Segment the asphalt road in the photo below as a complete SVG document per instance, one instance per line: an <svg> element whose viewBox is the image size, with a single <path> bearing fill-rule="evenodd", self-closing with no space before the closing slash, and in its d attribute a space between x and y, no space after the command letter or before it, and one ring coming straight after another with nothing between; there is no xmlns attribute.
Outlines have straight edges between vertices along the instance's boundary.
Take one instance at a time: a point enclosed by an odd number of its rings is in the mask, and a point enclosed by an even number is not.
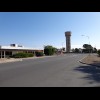
<svg viewBox="0 0 100 100"><path fill-rule="evenodd" d="M87 55L85 54L67 54L65 55L61 55L53 57L49 57L36 59L24 60L20 62L14 62L2 64L0 64L0 87L78 87L83 86L81 87L93 86L97 86L97 82L90 77L90 78L85 78L91 73L88 73L81 69L83 68L83 69L87 67L88 69L88 66L86 65L84 65L78 62L81 59Z"/></svg>

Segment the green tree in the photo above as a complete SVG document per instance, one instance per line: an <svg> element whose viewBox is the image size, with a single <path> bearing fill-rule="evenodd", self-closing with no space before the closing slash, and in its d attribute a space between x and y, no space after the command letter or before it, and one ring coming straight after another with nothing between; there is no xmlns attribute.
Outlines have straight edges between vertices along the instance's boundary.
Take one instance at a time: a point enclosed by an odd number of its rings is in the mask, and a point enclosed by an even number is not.
<svg viewBox="0 0 100 100"><path fill-rule="evenodd" d="M93 47L92 46L88 44L84 44L83 47L86 49L93 49Z"/></svg>
<svg viewBox="0 0 100 100"><path fill-rule="evenodd" d="M97 52L97 53L100 57L100 48Z"/></svg>
<svg viewBox="0 0 100 100"><path fill-rule="evenodd" d="M93 53L97 53L97 49L95 48L93 48Z"/></svg>
<svg viewBox="0 0 100 100"><path fill-rule="evenodd" d="M86 53L93 52L93 47L89 44L85 44L82 46L86 49L82 49L84 50L82 51Z"/></svg>
<svg viewBox="0 0 100 100"><path fill-rule="evenodd" d="M79 53L79 49L77 48L76 47L74 52L76 53Z"/></svg>
<svg viewBox="0 0 100 100"><path fill-rule="evenodd" d="M62 50L65 51L65 48L63 46Z"/></svg>
<svg viewBox="0 0 100 100"><path fill-rule="evenodd" d="M56 48L50 45L48 45L44 47L44 54L47 55L52 55L56 52Z"/></svg>

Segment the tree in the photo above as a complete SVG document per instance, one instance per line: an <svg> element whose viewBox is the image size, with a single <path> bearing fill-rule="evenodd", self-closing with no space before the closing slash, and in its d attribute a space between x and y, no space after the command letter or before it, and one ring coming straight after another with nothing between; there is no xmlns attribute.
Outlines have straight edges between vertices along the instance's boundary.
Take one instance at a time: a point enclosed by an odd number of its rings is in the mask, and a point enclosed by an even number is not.
<svg viewBox="0 0 100 100"><path fill-rule="evenodd" d="M65 51L65 48L63 46L62 50Z"/></svg>
<svg viewBox="0 0 100 100"><path fill-rule="evenodd" d="M79 53L79 49L77 48L76 47L74 52L76 53Z"/></svg>
<svg viewBox="0 0 100 100"><path fill-rule="evenodd" d="M89 44L84 44L83 47L84 47L83 52L87 53L92 52L93 52L93 47Z"/></svg>
<svg viewBox="0 0 100 100"><path fill-rule="evenodd" d="M87 49L83 49L82 52L85 53L89 53L89 50Z"/></svg>
<svg viewBox="0 0 100 100"><path fill-rule="evenodd" d="M93 48L93 53L97 53L97 49L95 48Z"/></svg>
<svg viewBox="0 0 100 100"><path fill-rule="evenodd" d="M92 46L88 44L84 44L83 47L86 49L93 49L93 47Z"/></svg>
<svg viewBox="0 0 100 100"><path fill-rule="evenodd" d="M75 51L74 47L71 51L74 53Z"/></svg>
<svg viewBox="0 0 100 100"><path fill-rule="evenodd" d="M97 53L100 57L100 48L97 52Z"/></svg>
<svg viewBox="0 0 100 100"><path fill-rule="evenodd" d="M48 45L44 47L44 54L47 55L52 55L56 52L56 48L50 45Z"/></svg>

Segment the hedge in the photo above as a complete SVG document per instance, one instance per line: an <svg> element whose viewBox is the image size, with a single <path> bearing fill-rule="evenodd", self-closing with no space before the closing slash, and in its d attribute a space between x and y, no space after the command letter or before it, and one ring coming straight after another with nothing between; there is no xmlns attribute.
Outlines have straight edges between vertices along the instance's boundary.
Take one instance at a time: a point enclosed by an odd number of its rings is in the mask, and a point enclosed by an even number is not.
<svg viewBox="0 0 100 100"><path fill-rule="evenodd" d="M13 57L16 58L24 58L31 57L35 56L31 53L16 53L18 54L14 54Z"/></svg>

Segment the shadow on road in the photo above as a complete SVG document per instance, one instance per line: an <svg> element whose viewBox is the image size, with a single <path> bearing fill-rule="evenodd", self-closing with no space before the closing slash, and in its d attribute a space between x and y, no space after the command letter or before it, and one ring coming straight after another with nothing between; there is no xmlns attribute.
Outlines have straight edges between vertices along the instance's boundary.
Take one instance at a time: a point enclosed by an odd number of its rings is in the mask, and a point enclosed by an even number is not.
<svg viewBox="0 0 100 100"><path fill-rule="evenodd" d="M95 66L87 65L85 66L80 66L74 69L74 70L84 72L82 73L87 73L86 77L81 77L85 79L94 81L100 83L100 68L99 68ZM92 85L92 82L91 83Z"/></svg>
<svg viewBox="0 0 100 100"><path fill-rule="evenodd" d="M100 67L100 61L93 61L93 63L92 64L97 66Z"/></svg>

